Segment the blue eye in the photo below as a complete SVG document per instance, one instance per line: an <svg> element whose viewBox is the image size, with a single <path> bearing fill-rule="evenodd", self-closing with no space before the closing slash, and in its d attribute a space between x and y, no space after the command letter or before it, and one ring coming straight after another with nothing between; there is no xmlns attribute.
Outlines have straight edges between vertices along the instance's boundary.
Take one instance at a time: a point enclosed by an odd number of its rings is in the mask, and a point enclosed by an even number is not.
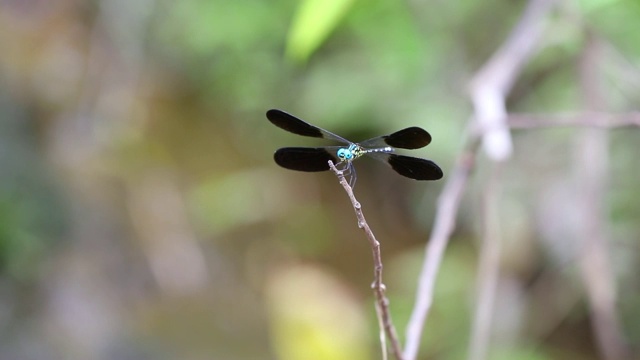
<svg viewBox="0 0 640 360"><path fill-rule="evenodd" d="M353 156L352 152L347 149L339 149L337 152L337 156L341 159L346 160L350 160Z"/></svg>

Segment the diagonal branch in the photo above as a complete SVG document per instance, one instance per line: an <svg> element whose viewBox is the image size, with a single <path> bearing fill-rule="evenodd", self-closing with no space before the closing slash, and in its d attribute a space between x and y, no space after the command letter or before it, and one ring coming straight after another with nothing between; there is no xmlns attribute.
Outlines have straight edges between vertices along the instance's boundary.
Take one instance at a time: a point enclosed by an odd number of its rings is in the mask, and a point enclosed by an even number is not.
<svg viewBox="0 0 640 360"><path fill-rule="evenodd" d="M386 288L382 281L382 271L383 267L380 249L380 244L376 239L365 218L360 204L355 197L353 190L346 180L342 171L338 170L335 166L332 161L328 161L330 168L335 173L350 199L357 217L359 228L363 229L371 246L373 256L374 268L374 280L372 287L376 300L376 308L379 319L388 337L391 344L391 349L397 360L404 359L400 343L394 326L391 317L389 309L389 301L385 294ZM386 359L386 355L384 339L382 339L383 355Z"/></svg>
<svg viewBox="0 0 640 360"><path fill-rule="evenodd" d="M508 115L508 124L511 129L557 128L562 127L583 127L606 128L629 127L633 126L640 127L640 112L618 113L611 113L592 111L572 114L521 114L513 113Z"/></svg>
<svg viewBox="0 0 640 360"><path fill-rule="evenodd" d="M543 31L544 21L552 9L556 0L530 0L521 19L505 42L489 61L479 70L470 83L470 92L474 107L474 114L463 150L459 156L455 167L440 197L434 226L426 250L426 255L419 281L416 302L407 330L407 340L404 354L407 360L413 360L417 357L422 330L432 302L435 280L444 251L455 225L456 214L473 164L480 132L474 126L483 128L482 138L483 144L489 158L495 161L507 160L512 151L512 142L507 122L506 97L522 68L532 56Z"/></svg>
<svg viewBox="0 0 640 360"><path fill-rule="evenodd" d="M492 129L483 135L483 146L489 158L495 161L506 160L512 153L512 141L506 122L507 113L506 106L506 97L525 64L533 55L544 28L544 21L553 7L555 0L531 0L528 4L521 19L505 42L475 75L470 82L470 94L474 107L474 117L482 126Z"/></svg>
<svg viewBox="0 0 640 360"><path fill-rule="evenodd" d="M453 231L461 199L463 194L471 171L474 165L474 161L481 137L486 128L470 125L462 150L456 161L455 165L439 198L437 214L429 241L426 247L426 256L423 268L419 278L416 303L406 331L405 359L416 359L424 324L432 303L435 280L440 263L450 236ZM640 126L640 112L634 112L618 114L612 114L600 112L561 115L529 114L508 114L509 126L513 129L536 129L566 127L592 127L613 128L635 126Z"/></svg>
<svg viewBox="0 0 640 360"><path fill-rule="evenodd" d="M405 358L409 360L415 359L418 352L422 330L432 303L436 277L446 246L455 226L456 215L471 171L473 167L480 138L477 132L468 129L464 147L456 161L455 166L438 200L438 208L433 229L428 243L426 247L426 254L419 280L414 309L408 324L406 332Z"/></svg>

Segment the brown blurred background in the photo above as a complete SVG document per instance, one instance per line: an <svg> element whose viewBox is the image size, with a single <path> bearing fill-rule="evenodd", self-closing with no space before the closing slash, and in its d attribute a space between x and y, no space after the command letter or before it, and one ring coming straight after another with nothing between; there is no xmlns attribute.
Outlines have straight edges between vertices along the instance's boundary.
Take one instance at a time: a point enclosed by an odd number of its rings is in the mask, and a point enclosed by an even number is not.
<svg viewBox="0 0 640 360"><path fill-rule="evenodd" d="M355 141L416 125L427 129L433 137L430 147L408 154L434 160L446 172L443 181L419 182L403 178L375 160L359 160L356 193L371 227L380 241L392 313L401 339L414 303L416 284L439 195L450 174L472 111L468 93L468 81L510 34L526 6L526 1L431 1L155 0L0 0L0 359L379 359L378 329L370 286L373 276L370 249L345 194L331 173L297 173L277 167L271 156L278 147L331 144L286 133L265 120L266 109L279 108ZM513 130L514 154L501 170L500 225L503 240L488 357L492 359L603 359L585 286L589 281L589 263L578 262L584 207L575 190L590 182L581 165L592 160L602 166L605 181L594 197L602 201L596 213L606 238L612 278L605 285L613 288L618 331L631 351L640 347L640 193L640 131L636 128L601 130L598 153L585 152L578 126ZM636 1L582 0L559 2L545 22L540 49L523 68L506 102L509 112L554 116L592 110L623 115L640 107L640 4ZM484 191L491 178L485 157L479 153L439 274L433 307L425 327L421 359L466 359L474 310ZM579 67L591 38L597 43L596 83L585 83ZM585 103L585 90L599 93L599 105Z"/></svg>

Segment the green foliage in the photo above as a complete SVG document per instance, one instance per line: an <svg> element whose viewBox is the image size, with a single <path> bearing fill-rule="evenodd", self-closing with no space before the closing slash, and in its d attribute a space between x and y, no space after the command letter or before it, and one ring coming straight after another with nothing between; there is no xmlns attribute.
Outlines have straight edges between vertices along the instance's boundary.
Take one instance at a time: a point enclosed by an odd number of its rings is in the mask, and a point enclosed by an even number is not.
<svg viewBox="0 0 640 360"><path fill-rule="evenodd" d="M286 52L289 58L299 62L307 60L310 55L315 51L339 24L351 7L355 0L303 0L300 3L288 34L287 47Z"/></svg>

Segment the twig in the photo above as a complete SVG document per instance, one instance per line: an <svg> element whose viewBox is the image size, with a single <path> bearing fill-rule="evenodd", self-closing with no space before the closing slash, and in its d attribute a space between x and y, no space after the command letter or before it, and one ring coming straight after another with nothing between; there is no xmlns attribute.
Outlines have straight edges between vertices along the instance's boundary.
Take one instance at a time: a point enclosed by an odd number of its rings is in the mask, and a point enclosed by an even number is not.
<svg viewBox="0 0 640 360"><path fill-rule="evenodd" d="M389 301L385 295L385 286L382 281L382 271L383 267L381 258L380 245L366 221L360 204L355 197L352 189L346 180L342 171L337 169L332 161L328 161L330 168L335 173L350 199L357 217L358 223L358 227L364 230L371 246L372 250L374 266L374 281L372 285L378 309L379 318L389 339L392 351L397 360L404 360L401 348L394 325L393 325L389 308Z"/></svg>
<svg viewBox="0 0 640 360"><path fill-rule="evenodd" d="M580 112L582 113L568 114L509 114L508 120L509 126L512 129L556 128L561 127L583 127L610 128L632 126L640 126L640 112L618 113L592 112Z"/></svg>
<svg viewBox="0 0 640 360"><path fill-rule="evenodd" d="M432 232L426 248L426 256L419 279L416 301L413 312L406 330L405 359L411 360L416 358L419 347L422 330L432 303L433 290L437 273L444 251L454 227L460 202L470 173L474 165L474 161L481 136L486 129L476 124L472 124L468 128L463 147L449 178L439 198L437 212ZM509 127L516 129L546 128L567 126L576 127L599 127L608 128L632 126L640 126L640 112L633 112L623 114L589 113L571 114L561 116L551 115L509 114ZM586 115L594 114L593 118Z"/></svg>
<svg viewBox="0 0 640 360"><path fill-rule="evenodd" d="M474 107L475 119L481 124L491 129L483 134L483 146L489 158L495 161L502 161L510 157L512 150L512 141L506 122L506 97L525 64L533 55L544 28L544 21L553 7L555 0L530 0L527 5L522 17L507 39L482 68L477 71L470 83L470 94Z"/></svg>
<svg viewBox="0 0 640 360"><path fill-rule="evenodd" d="M382 360L387 360L388 358L388 354L386 340L385 329L382 315L382 311L380 306L378 302L376 302L375 305L376 313L378 321L379 329L379 335L381 348Z"/></svg>
<svg viewBox="0 0 640 360"><path fill-rule="evenodd" d="M469 129L466 133L463 149L457 158L455 166L439 198L437 212L433 229L428 243L426 247L426 254L419 280L414 309L408 324L406 332L405 359L411 360L416 358L418 351L423 327L432 303L436 277L443 254L454 227L457 212L470 172L474 165L476 152L478 147L480 138L478 133Z"/></svg>
<svg viewBox="0 0 640 360"><path fill-rule="evenodd" d="M476 73L470 84L470 92L474 107L474 113L468 133L463 152L459 155L456 166L447 183L440 197L434 225L426 250L426 255L419 281L416 303L407 330L407 340L404 354L407 360L413 360L417 357L422 330L432 302L435 280L444 251L454 227L458 207L474 160L478 139L482 134L484 146L488 156L495 161L507 160L512 151L511 137L507 123L506 96L524 65L532 56L542 33L544 20L553 7L555 0L530 0L521 19L505 42L485 65ZM472 129L478 123L486 130L481 133Z"/></svg>

